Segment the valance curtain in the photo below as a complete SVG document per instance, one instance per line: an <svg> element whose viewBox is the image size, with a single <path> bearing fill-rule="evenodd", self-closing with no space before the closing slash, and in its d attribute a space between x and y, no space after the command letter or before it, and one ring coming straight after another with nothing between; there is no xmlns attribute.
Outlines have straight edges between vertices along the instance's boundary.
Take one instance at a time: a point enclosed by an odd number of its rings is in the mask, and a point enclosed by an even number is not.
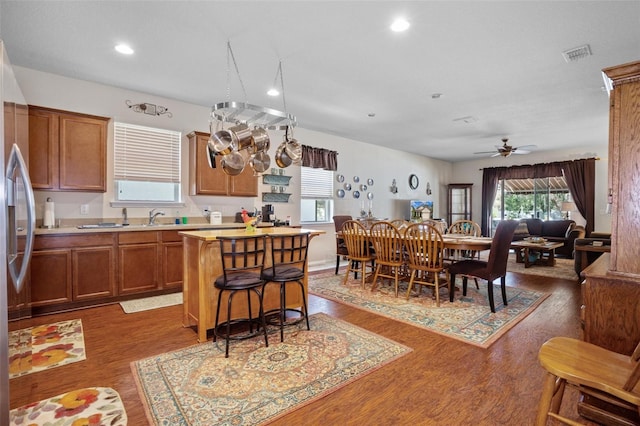
<svg viewBox="0 0 640 426"><path fill-rule="evenodd" d="M577 160L507 167L487 168L483 169L482 204L482 218L481 226L483 235L489 235L491 228L491 213L493 204L495 200L499 179L530 179L560 176L564 176L566 180L573 199L579 212L586 220L586 236L593 230L594 219L595 179L595 158Z"/></svg>
<svg viewBox="0 0 640 426"><path fill-rule="evenodd" d="M336 151L332 151L322 148L318 148L302 145L302 166L314 168L321 168L325 170L333 171L337 171L337 157L338 153Z"/></svg>

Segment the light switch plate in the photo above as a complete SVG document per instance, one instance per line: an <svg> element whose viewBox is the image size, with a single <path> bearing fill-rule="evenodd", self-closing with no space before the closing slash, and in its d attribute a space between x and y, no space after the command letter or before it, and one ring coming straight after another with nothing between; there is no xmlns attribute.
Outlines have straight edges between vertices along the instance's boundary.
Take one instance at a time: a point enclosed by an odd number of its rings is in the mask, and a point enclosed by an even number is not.
<svg viewBox="0 0 640 426"><path fill-rule="evenodd" d="M89 205L87 204L82 204L80 207L80 214L83 215L88 215L89 213Z"/></svg>

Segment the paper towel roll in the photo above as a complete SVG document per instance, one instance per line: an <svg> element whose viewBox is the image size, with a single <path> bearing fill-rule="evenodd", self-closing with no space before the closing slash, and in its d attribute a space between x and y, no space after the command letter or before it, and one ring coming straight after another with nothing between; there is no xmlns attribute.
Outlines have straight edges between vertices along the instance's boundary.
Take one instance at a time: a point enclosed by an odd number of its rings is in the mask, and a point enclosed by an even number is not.
<svg viewBox="0 0 640 426"><path fill-rule="evenodd" d="M43 227L48 228L55 228L55 206L53 201L49 197L45 203L43 221Z"/></svg>

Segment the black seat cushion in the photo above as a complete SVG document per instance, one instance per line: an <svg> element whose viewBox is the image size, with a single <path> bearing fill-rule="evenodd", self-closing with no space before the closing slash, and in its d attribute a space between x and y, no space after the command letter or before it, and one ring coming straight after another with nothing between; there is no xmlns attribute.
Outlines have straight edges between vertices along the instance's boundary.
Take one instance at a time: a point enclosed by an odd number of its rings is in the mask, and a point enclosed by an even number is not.
<svg viewBox="0 0 640 426"><path fill-rule="evenodd" d="M267 281L293 281L302 279L304 276L304 271L301 269L293 266L287 265L281 265L275 267L275 274L274 272L274 268L272 267L267 268L263 271L262 278Z"/></svg>
<svg viewBox="0 0 640 426"><path fill-rule="evenodd" d="M242 272L244 273L231 274L227 276L228 280L225 285L225 279L224 275L220 276L215 280L214 285L217 289L240 290L261 286L264 282L258 273Z"/></svg>

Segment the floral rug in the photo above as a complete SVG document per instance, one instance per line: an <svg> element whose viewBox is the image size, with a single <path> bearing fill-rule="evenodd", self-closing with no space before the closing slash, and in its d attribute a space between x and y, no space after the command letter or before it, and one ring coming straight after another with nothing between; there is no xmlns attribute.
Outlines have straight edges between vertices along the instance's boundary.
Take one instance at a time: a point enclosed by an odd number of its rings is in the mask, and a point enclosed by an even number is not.
<svg viewBox="0 0 640 426"><path fill-rule="evenodd" d="M116 391L110 388L95 387L76 390L51 398L14 409L10 411L10 426L17 426L38 425L43 426L127 426L127 416L119 395Z"/></svg>
<svg viewBox="0 0 640 426"><path fill-rule="evenodd" d="M415 326L480 347L487 348L511 328L533 311L549 294L521 289L507 286L507 294L508 306L503 306L500 285L495 285L494 290L496 313L490 312L485 281L479 280L481 290L476 290L473 280L469 280L467 296L462 296L462 291L457 291L453 304L449 302L448 290L442 287L440 291L440 307L437 307L431 289L422 289L420 293L414 292L407 302L406 298L407 282L401 282L399 296L395 298L392 280L379 281L376 291L370 292L370 283L362 290L360 280L354 280L352 273L346 285L342 284L345 271L337 276L332 271L309 276L309 293L342 303ZM462 289L461 278L457 278L457 288Z"/></svg>
<svg viewBox="0 0 640 426"><path fill-rule="evenodd" d="M79 361L86 359L81 319L66 321L18 330L9 333L9 373L11 378L33 373Z"/></svg>
<svg viewBox="0 0 640 426"><path fill-rule="evenodd" d="M231 343L229 358L224 358L224 341L217 346L210 341L181 350L133 362L132 369L150 423L156 425L189 426L204 425L257 425L267 423L330 393L408 353L411 349L380 336L322 313L310 315L311 331L306 330L304 322L285 328L284 343L280 342L278 333L272 334L268 348L264 346L264 336Z"/></svg>

